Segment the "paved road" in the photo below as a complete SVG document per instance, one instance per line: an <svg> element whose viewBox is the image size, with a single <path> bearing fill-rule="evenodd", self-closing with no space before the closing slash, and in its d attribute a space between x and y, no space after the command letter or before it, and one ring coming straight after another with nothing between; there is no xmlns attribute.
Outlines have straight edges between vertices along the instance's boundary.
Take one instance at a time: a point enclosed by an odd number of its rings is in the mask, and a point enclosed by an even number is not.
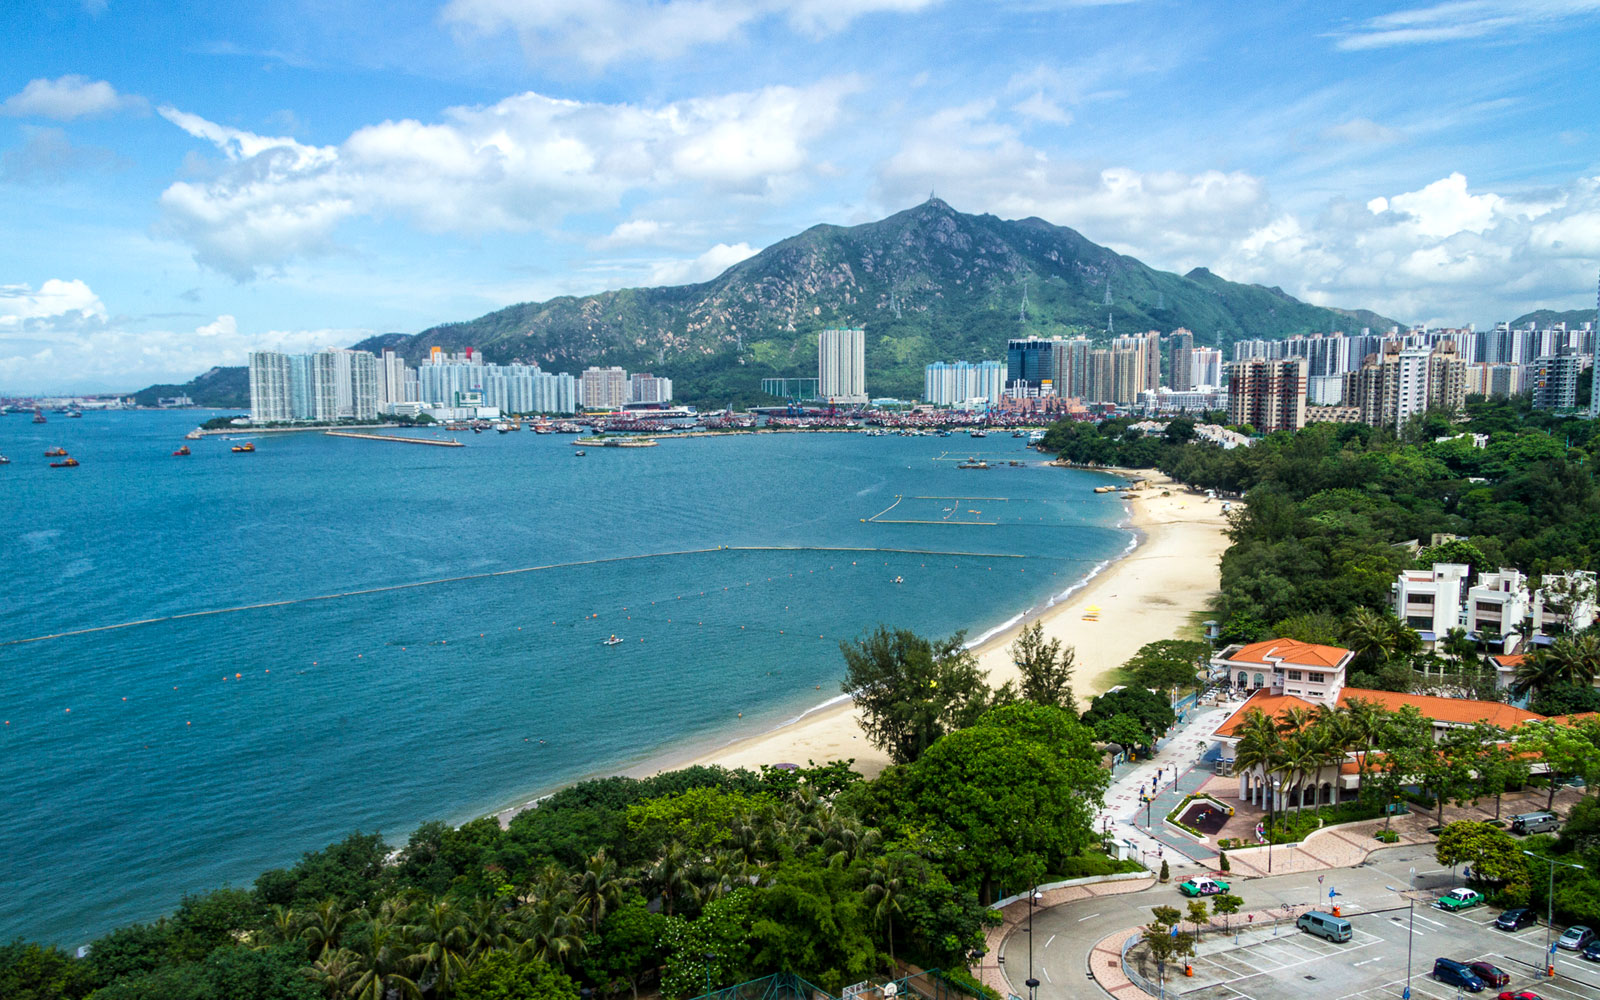
<svg viewBox="0 0 1600 1000"><path fill-rule="evenodd" d="M1564 952L1557 958L1558 979L1533 986L1531 978L1543 956L1544 927L1508 935L1485 926L1495 913L1483 907L1457 916L1424 906L1426 900L1458 883L1451 872L1437 864L1429 845L1387 848L1374 853L1367 864L1351 869L1293 874L1234 882L1232 891L1244 899L1244 910L1327 907L1331 889L1344 914L1359 920L1356 945L1365 951L1360 959L1349 945L1324 949L1284 925L1277 936L1251 931L1266 940L1225 961L1239 962L1236 976L1206 975L1200 983L1188 982L1175 989L1210 989L1214 992L1193 994L1192 1000L1299 1000L1311 993L1327 1000L1378 1000L1382 996L1399 997L1400 987L1389 988L1405 971L1394 955L1403 954L1407 930L1393 918L1406 917L1407 893L1425 901L1416 907L1413 994L1416 1000L1446 1000L1455 992L1422 980L1436 955L1475 960L1486 956L1512 974L1515 989L1533 989L1548 1000L1600 1000L1600 967ZM1034 914L1032 964L1040 983L1037 1000L1075 1000L1088 990L1087 963L1091 947L1106 935L1147 922L1152 906L1168 905L1183 909L1185 900L1174 885L1157 885L1146 891L1073 902ZM1030 935L1026 921L1001 944L1001 960L1013 985L1028 978ZM1205 945L1226 950L1214 932ZM1365 959L1380 959L1369 966L1354 966Z"/></svg>

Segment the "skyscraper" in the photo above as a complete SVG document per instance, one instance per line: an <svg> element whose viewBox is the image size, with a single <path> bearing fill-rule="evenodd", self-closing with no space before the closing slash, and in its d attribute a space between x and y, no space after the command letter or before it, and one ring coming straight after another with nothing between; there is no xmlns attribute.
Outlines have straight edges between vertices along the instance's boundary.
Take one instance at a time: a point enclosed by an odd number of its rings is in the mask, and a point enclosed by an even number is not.
<svg viewBox="0 0 1600 1000"><path fill-rule="evenodd" d="M260 424L293 420L290 404L289 360L286 355L276 352L257 351L248 355L248 372L252 422Z"/></svg>
<svg viewBox="0 0 1600 1000"><path fill-rule="evenodd" d="M1194 387L1193 353L1194 347L1192 332L1180 327L1169 336L1168 355L1168 383L1174 391L1188 391Z"/></svg>
<svg viewBox="0 0 1600 1000"><path fill-rule="evenodd" d="M582 401L584 408L592 410L613 410L622 408L628 401L628 374L622 367L612 366L607 368L591 367L582 371Z"/></svg>
<svg viewBox="0 0 1600 1000"><path fill-rule="evenodd" d="M1253 359L1234 362L1229 367L1229 400L1230 422L1234 424L1249 424L1262 434L1282 430L1296 430L1304 426L1305 417L1307 361L1302 358L1287 358L1281 360Z"/></svg>
<svg viewBox="0 0 1600 1000"><path fill-rule="evenodd" d="M831 402L853 404L868 402L864 369L864 353L865 333L863 329L832 329L821 331L818 336L819 396Z"/></svg>
<svg viewBox="0 0 1600 1000"><path fill-rule="evenodd" d="M350 416L358 420L375 420L378 415L379 384L378 361L369 351L347 352L350 372Z"/></svg>
<svg viewBox="0 0 1600 1000"><path fill-rule="evenodd" d="M936 362L925 366L924 400L935 405L949 405L981 399L990 404L998 403L1004 390L1006 366L999 361L985 361L974 364L962 361L952 363Z"/></svg>

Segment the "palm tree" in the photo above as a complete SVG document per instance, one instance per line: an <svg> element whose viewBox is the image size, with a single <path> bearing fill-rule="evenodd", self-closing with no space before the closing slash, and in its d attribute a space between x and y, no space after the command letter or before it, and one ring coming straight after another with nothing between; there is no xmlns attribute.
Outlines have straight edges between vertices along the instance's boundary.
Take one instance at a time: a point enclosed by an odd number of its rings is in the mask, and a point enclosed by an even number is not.
<svg viewBox="0 0 1600 1000"><path fill-rule="evenodd" d="M1267 783L1281 769L1283 757L1283 738L1275 722L1259 709L1251 709L1236 731L1239 738L1235 753L1235 769L1246 773L1259 767ZM1276 807L1275 796L1269 802L1269 815Z"/></svg>
<svg viewBox="0 0 1600 1000"><path fill-rule="evenodd" d="M393 919L393 909L386 902L383 914L369 923L367 938L361 950L355 953L355 967L357 974L347 994L354 1000L390 1000L391 994L413 998L421 998L421 988L410 975L415 969L417 963L404 941L403 926Z"/></svg>
<svg viewBox="0 0 1600 1000"><path fill-rule="evenodd" d="M1532 689L1541 689L1559 684L1591 685L1600 668L1600 638L1592 633L1586 632L1575 636L1562 637L1553 644L1529 655L1517 669L1512 686L1514 692L1521 695Z"/></svg>
<svg viewBox="0 0 1600 1000"><path fill-rule="evenodd" d="M352 987L359 976L360 958L357 954L347 949L341 948L324 952L310 964L310 976L320 984L325 996L333 1000L346 997L352 992Z"/></svg>
<svg viewBox="0 0 1600 1000"><path fill-rule="evenodd" d="M1356 654L1355 660L1368 667L1380 665L1416 652L1421 646L1420 637L1390 612L1361 607L1351 612L1347 618L1341 636L1346 646Z"/></svg>
<svg viewBox="0 0 1600 1000"><path fill-rule="evenodd" d="M512 933L521 940L516 950L521 960L538 959L557 965L567 954L583 950L582 917L564 907L565 900L559 896L546 896L534 899L517 910L512 916Z"/></svg>
<svg viewBox="0 0 1600 1000"><path fill-rule="evenodd" d="M906 885L902 863L898 854L875 859L864 890L865 901L871 906L874 920L886 926L888 947L892 976L896 966L893 943L893 917L903 912L903 904L906 894Z"/></svg>
<svg viewBox="0 0 1600 1000"><path fill-rule="evenodd" d="M605 851L601 849L589 859L584 868L572 876L570 885L579 911L587 915L591 932L598 933L598 927L609 907L615 907L620 901L623 892L633 881L619 875L616 863L607 858Z"/></svg>
<svg viewBox="0 0 1600 1000"><path fill-rule="evenodd" d="M268 948L295 940L299 937L303 920L302 915L289 907L275 904L268 908L265 925L260 933L260 943L257 948Z"/></svg>
<svg viewBox="0 0 1600 1000"><path fill-rule="evenodd" d="M419 981L427 983L434 996L448 997L456 980L465 973L472 950L472 940L459 912L447 901L439 900L419 910L416 922L405 926L405 933L416 948L408 958L419 967Z"/></svg>
<svg viewBox="0 0 1600 1000"><path fill-rule="evenodd" d="M506 926L507 911L505 905L500 899L484 896L474 897L471 907L463 917L470 942L469 950L474 957L498 948L505 947L507 943Z"/></svg>
<svg viewBox="0 0 1600 1000"><path fill-rule="evenodd" d="M691 859L686 848L679 841L672 841L647 871L645 879L661 893L665 915L673 916L674 902L692 887L690 876Z"/></svg>
<svg viewBox="0 0 1600 1000"><path fill-rule="evenodd" d="M1368 759L1371 750L1382 742L1387 731L1389 712L1382 705L1371 699L1351 698L1346 703L1344 711L1344 728L1348 743L1356 752L1359 783L1365 784Z"/></svg>
<svg viewBox="0 0 1600 1000"><path fill-rule="evenodd" d="M328 899L317 904L307 918L300 936L306 940L309 950L315 954L323 954L339 948L342 935L355 919L355 914L346 910L338 900Z"/></svg>

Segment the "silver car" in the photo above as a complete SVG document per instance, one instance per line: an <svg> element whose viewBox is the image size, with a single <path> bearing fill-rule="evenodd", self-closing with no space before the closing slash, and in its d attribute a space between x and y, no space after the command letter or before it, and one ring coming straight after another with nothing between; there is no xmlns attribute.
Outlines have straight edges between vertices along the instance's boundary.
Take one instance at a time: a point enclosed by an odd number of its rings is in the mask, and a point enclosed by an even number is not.
<svg viewBox="0 0 1600 1000"><path fill-rule="evenodd" d="M1566 929L1556 942L1559 947L1566 950L1578 951L1595 940L1595 933L1591 928L1581 925L1574 925Z"/></svg>

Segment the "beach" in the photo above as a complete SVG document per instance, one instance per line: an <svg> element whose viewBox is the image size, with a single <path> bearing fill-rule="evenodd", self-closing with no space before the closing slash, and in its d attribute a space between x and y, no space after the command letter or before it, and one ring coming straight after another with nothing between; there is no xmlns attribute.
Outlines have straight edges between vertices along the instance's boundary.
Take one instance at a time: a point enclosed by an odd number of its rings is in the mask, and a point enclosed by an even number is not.
<svg viewBox="0 0 1600 1000"><path fill-rule="evenodd" d="M1181 636L1219 588L1219 560L1228 543L1222 501L1209 499L1153 471L1119 470L1131 479L1149 483L1130 500L1129 526L1137 530L1137 545L1060 602L983 641L974 649L992 687L1019 677L1008 650L1020 630L1036 620L1042 622L1045 637L1057 639L1077 652L1072 685L1081 711L1092 697L1112 687L1115 670L1147 642ZM855 758L855 768L871 778L890 763L885 755L867 742L851 703L844 702L816 710L787 726L684 760L679 766L698 764L755 769L760 765ZM1092 608L1099 610L1092 620L1085 615Z"/></svg>

